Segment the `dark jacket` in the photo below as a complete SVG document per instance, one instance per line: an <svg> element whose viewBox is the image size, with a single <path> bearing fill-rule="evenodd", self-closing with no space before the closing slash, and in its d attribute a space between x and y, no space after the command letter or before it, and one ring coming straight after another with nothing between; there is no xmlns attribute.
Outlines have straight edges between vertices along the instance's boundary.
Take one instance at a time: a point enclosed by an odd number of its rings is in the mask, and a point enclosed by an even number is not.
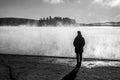
<svg viewBox="0 0 120 80"><path fill-rule="evenodd" d="M74 40L73 44L75 48L75 52L81 52L82 51L85 44L85 41L81 34L78 34Z"/></svg>

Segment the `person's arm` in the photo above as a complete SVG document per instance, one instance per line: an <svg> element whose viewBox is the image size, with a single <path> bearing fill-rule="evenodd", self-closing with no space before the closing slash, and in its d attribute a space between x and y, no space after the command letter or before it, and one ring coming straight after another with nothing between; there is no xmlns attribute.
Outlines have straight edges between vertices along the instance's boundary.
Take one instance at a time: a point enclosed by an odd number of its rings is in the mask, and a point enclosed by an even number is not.
<svg viewBox="0 0 120 80"><path fill-rule="evenodd" d="M76 37L73 42L73 46L75 47L75 45Z"/></svg>

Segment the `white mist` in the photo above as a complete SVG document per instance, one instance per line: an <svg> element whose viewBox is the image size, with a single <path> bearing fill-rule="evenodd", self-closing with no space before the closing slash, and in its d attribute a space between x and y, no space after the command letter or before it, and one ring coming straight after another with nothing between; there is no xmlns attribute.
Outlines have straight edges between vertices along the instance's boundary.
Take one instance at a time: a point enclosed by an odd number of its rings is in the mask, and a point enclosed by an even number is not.
<svg viewBox="0 0 120 80"><path fill-rule="evenodd" d="M120 28L116 27L24 27L20 26L22 27L0 27L0 52L3 53L12 54L16 54L39 55L54 56L58 56L73 57L75 56L73 44L73 41L76 35L77 35L77 31L79 30L81 31L84 38L85 38L86 44L85 44L83 56L87 58L99 58L116 59L120 59Z"/></svg>

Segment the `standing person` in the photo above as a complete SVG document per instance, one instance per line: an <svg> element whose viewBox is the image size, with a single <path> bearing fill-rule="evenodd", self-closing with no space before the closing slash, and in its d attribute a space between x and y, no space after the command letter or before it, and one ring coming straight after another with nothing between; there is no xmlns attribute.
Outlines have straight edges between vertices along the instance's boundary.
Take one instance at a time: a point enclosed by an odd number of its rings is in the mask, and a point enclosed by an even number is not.
<svg viewBox="0 0 120 80"><path fill-rule="evenodd" d="M77 35L74 40L73 44L75 48L76 57L77 61L77 66L79 66L80 68L82 59L83 48L85 44L85 40L84 40L83 36L82 36L80 31L77 31Z"/></svg>

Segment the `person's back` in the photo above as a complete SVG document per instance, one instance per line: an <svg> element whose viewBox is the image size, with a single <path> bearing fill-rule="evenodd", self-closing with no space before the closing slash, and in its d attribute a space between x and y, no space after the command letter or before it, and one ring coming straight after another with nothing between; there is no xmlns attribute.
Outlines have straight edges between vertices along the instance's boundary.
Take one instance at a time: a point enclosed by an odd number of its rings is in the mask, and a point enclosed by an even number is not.
<svg viewBox="0 0 120 80"><path fill-rule="evenodd" d="M84 45L85 45L85 41L83 37L82 36L80 31L77 32L78 34L74 40L73 44L75 48L75 53L76 51L79 52L79 50L83 49Z"/></svg>
<svg viewBox="0 0 120 80"><path fill-rule="evenodd" d="M78 34L74 40L73 44L75 48L75 51L77 59L77 66L78 64L81 65L82 56L83 50L84 44L85 46L85 41L83 37L82 36L80 31L77 31Z"/></svg>

